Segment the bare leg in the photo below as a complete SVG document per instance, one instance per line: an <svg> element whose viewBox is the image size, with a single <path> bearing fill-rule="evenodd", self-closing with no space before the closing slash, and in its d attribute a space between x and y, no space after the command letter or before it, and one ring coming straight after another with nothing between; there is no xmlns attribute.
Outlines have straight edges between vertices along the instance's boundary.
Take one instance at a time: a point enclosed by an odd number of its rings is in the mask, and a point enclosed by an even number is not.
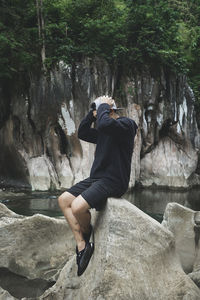
<svg viewBox="0 0 200 300"><path fill-rule="evenodd" d="M86 200L80 195L72 202L71 206L72 212L75 217L80 225L83 234L84 233L88 233L89 231L89 227L91 220L91 215L90 210L89 212L90 207Z"/></svg>
<svg viewBox="0 0 200 300"><path fill-rule="evenodd" d="M75 238L79 252L80 251L85 248L85 241L83 237L83 233L88 233L91 219L91 215L89 211L90 207L83 197L79 195L77 198L71 194L67 192L64 192L58 199L59 205L68 223L71 228Z"/></svg>
<svg viewBox="0 0 200 300"><path fill-rule="evenodd" d="M71 194L67 192L65 192L58 198L58 202L61 209L68 223L71 228L75 238L79 252L80 251L85 248L85 243L80 225L77 219L72 212L71 204L75 199L76 197Z"/></svg>

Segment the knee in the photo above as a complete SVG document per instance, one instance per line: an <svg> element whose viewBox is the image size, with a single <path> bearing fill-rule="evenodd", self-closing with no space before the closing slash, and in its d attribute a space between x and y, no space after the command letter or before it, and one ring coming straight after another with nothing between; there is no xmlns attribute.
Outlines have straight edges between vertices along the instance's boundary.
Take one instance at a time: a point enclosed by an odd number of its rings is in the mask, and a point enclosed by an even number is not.
<svg viewBox="0 0 200 300"><path fill-rule="evenodd" d="M77 216L85 212L86 210L86 208L82 205L81 204L78 198L77 198L72 202L71 206L72 212L74 215L75 216Z"/></svg>
<svg viewBox="0 0 200 300"><path fill-rule="evenodd" d="M76 216L80 214L81 212L79 205L75 202L77 201L74 201L71 206L72 212L74 216Z"/></svg>
<svg viewBox="0 0 200 300"><path fill-rule="evenodd" d="M61 209L66 208L71 206L72 199L71 198L73 197L69 197L71 196L67 194L70 194L66 192L62 194L58 197L58 203Z"/></svg>
<svg viewBox="0 0 200 300"><path fill-rule="evenodd" d="M65 197L62 196L64 195L60 195L58 198L58 203L61 209L66 205L65 201L66 203L65 198Z"/></svg>

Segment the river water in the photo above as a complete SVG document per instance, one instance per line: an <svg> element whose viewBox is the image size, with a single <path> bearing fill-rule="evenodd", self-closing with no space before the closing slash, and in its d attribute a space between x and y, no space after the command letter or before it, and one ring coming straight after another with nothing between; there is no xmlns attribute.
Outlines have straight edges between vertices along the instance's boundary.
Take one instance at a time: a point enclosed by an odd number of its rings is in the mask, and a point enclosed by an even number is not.
<svg viewBox="0 0 200 300"><path fill-rule="evenodd" d="M159 190L141 189L139 190L135 190L132 192L126 193L123 197L135 205L143 211L154 218L160 222L162 222L164 212L166 207L169 202L176 202L180 204L190 208L194 210L200 210L200 189L192 189L188 191L179 191ZM62 192L22 192L0 191L0 202L6 205L10 209L19 214L23 215L30 216L34 214L39 213L53 217L57 217L62 215L57 203L57 198Z"/></svg>

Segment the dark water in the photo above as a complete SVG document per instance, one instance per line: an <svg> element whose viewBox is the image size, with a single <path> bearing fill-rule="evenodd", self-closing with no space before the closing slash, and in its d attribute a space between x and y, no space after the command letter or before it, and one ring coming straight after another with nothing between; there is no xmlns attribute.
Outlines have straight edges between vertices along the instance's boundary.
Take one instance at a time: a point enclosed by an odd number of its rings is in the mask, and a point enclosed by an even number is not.
<svg viewBox="0 0 200 300"><path fill-rule="evenodd" d="M200 212L200 189L192 189L188 191L182 191L156 190L144 189L142 190L135 190L134 192L125 194L125 198L135 205L143 211L161 223L163 219L163 214L168 203L175 202L192 209Z"/></svg>
<svg viewBox="0 0 200 300"><path fill-rule="evenodd" d="M56 192L52 193L48 192L16 192L18 193L12 192L0 192L0 203L4 204L10 209L16 213L21 215L30 216L38 213L53 217L61 216L62 214L59 207L57 203L57 200L58 196L62 193Z"/></svg>
<svg viewBox="0 0 200 300"><path fill-rule="evenodd" d="M176 202L180 204L190 208L194 210L200 210L200 189L192 189L188 191L169 191L142 189L144 190L136 190L130 193L126 193L123 197L135 205L143 211L154 218L160 222L162 222L164 212L166 207L169 202ZM62 192L56 192L52 193L48 192L31 192L27 193L3 192L3 190L0 194L0 202L5 204L8 208L19 214L29 216L38 213L54 217L61 216L62 214L59 207L57 203L57 198Z"/></svg>

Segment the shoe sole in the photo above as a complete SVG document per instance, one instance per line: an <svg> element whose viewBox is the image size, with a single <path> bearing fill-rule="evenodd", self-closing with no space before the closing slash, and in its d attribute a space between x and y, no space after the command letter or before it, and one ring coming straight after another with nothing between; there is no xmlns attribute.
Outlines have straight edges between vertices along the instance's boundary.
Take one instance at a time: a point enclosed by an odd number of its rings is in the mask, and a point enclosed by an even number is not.
<svg viewBox="0 0 200 300"><path fill-rule="evenodd" d="M78 267L78 270L77 275L80 276L81 276L86 269L89 263L91 257L94 251L94 244L92 243L88 243L86 246L86 248L84 253L81 259L80 263Z"/></svg>

